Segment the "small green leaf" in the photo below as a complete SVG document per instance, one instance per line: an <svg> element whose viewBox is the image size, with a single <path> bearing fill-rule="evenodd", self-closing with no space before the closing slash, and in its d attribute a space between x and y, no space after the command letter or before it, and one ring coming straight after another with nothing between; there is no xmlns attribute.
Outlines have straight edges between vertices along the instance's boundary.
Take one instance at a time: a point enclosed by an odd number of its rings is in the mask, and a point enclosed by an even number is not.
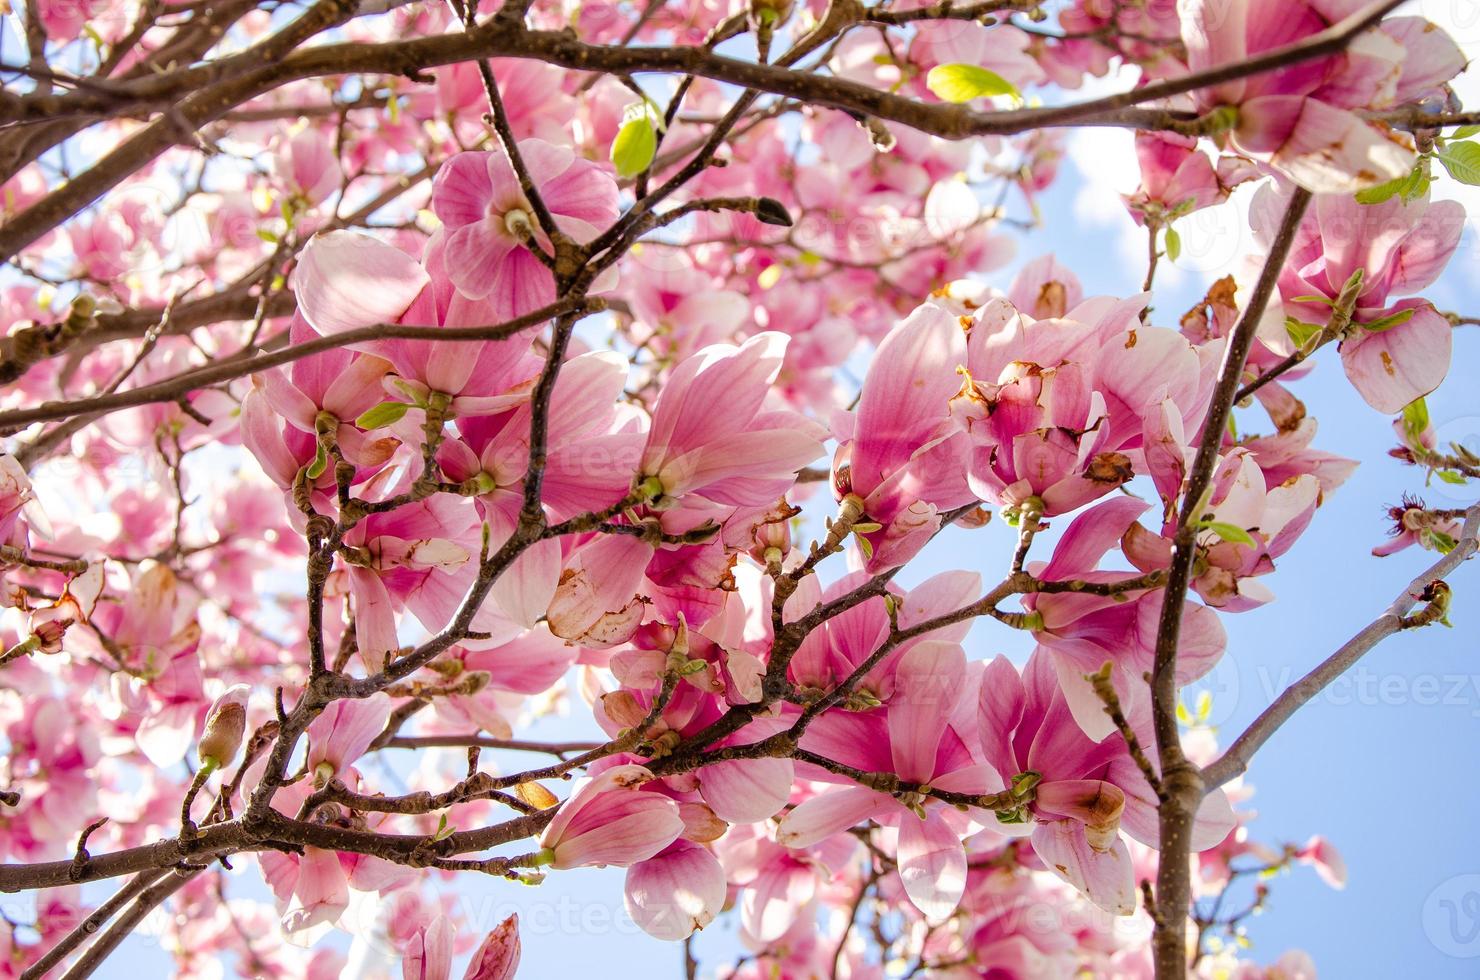
<svg viewBox="0 0 1480 980"><path fill-rule="evenodd" d="M1009 96L1016 105L1022 102L1021 94L1015 86L997 73L978 66L960 63L935 66L927 75L927 86L931 92L944 101L955 103L965 103L981 97Z"/></svg>
<svg viewBox="0 0 1480 980"><path fill-rule="evenodd" d="M610 158L620 177L631 178L645 171L653 161L657 147L656 131L646 104L638 104L636 113L629 108L628 117L619 130L610 150Z"/></svg>
<svg viewBox="0 0 1480 980"><path fill-rule="evenodd" d="M306 475L309 480L316 480L326 471L328 463L328 455L326 447L322 442L317 445L317 452L315 458L307 468Z"/></svg>
<svg viewBox="0 0 1480 980"><path fill-rule="evenodd" d="M1380 204L1389 200L1403 190L1413 176L1409 174L1361 190L1356 192L1355 199L1359 204L1368 205Z"/></svg>
<svg viewBox="0 0 1480 980"><path fill-rule="evenodd" d="M1408 308L1360 325L1366 330L1373 333L1385 331L1406 322L1413 317L1417 308Z"/></svg>
<svg viewBox="0 0 1480 980"><path fill-rule="evenodd" d="M1180 258L1181 247L1180 235L1172 227L1167 227L1165 231L1165 249L1168 260L1174 263Z"/></svg>
<svg viewBox="0 0 1480 980"><path fill-rule="evenodd" d="M397 422L404 417L411 407L408 403L396 401L388 401L379 404L365 411L355 420L355 424L358 428L369 430L384 428Z"/></svg>
<svg viewBox="0 0 1480 980"><path fill-rule="evenodd" d="M1456 471L1450 470L1436 470L1435 475L1443 482L1455 485L1462 485L1466 483L1466 478Z"/></svg>
<svg viewBox="0 0 1480 980"><path fill-rule="evenodd" d="M1460 142L1447 144L1438 154L1438 159L1452 178L1468 185L1480 186L1480 145L1472 142Z"/></svg>
<svg viewBox="0 0 1480 980"><path fill-rule="evenodd" d="M1288 302L1297 303L1318 303L1330 306L1335 306L1334 300L1329 297L1311 294L1312 295L1304 295L1291 298Z"/></svg>
<svg viewBox="0 0 1480 980"><path fill-rule="evenodd" d="M1216 521L1203 521L1198 524L1199 528L1213 531L1222 541L1238 544L1255 545L1256 543L1252 536L1245 530L1235 525L1229 523Z"/></svg>
<svg viewBox="0 0 1480 980"><path fill-rule="evenodd" d="M450 824L445 813L440 816L438 828L433 836L433 841L441 841L451 836L455 832L456 827Z"/></svg>
<svg viewBox="0 0 1480 980"><path fill-rule="evenodd" d="M278 241L278 237L273 231L266 229L258 229L256 232L257 237L267 243L275 245Z"/></svg>
<svg viewBox="0 0 1480 980"><path fill-rule="evenodd" d="M1459 127L1447 138L1453 140L1463 140L1476 135L1480 135L1480 126L1471 125Z"/></svg>
<svg viewBox="0 0 1480 980"><path fill-rule="evenodd" d="M1441 554L1447 554L1454 549L1457 543L1453 537L1443 532L1429 528L1420 532L1421 543L1426 547Z"/></svg>
<svg viewBox="0 0 1480 980"><path fill-rule="evenodd" d="M1401 415L1405 430L1411 439L1416 440L1428 429L1430 419L1425 399L1420 397L1403 408Z"/></svg>
<svg viewBox="0 0 1480 980"><path fill-rule="evenodd" d="M1355 195L1357 202L1366 205L1379 204L1389 200L1396 195L1400 195L1406 203L1423 196L1428 190L1431 180L1429 173L1429 165L1426 159L1418 164L1408 173L1394 179L1362 190Z"/></svg>
<svg viewBox="0 0 1480 980"><path fill-rule="evenodd" d="M1311 323L1287 316L1285 323L1287 333L1298 349L1305 349L1325 329L1320 325Z"/></svg>

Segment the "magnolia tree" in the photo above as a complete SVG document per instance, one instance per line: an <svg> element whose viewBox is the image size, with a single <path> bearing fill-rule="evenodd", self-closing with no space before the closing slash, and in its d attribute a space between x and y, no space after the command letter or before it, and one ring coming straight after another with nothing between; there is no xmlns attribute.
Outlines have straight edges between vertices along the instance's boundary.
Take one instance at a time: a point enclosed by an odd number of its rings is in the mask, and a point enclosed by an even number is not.
<svg viewBox="0 0 1480 980"><path fill-rule="evenodd" d="M454 958L475 949L467 978L511 977L520 962L519 920L480 921L455 901L454 876L529 902L547 877L592 865L625 869L625 912L653 938L653 960L699 965L662 949L731 914L746 952L719 977L1314 977L1299 950L1262 965L1242 961L1241 925L1265 897L1251 879L1303 862L1339 886L1345 870L1329 842L1257 843L1238 786L1255 753L1292 714L1388 635L1447 623L1451 574L1475 551L1480 509L1433 509L1405 491L1480 478L1480 457L1436 438L1423 401L1450 373L1451 334L1471 321L1422 298L1455 252L1466 216L1430 186L1480 182L1477 131L1448 86L1467 58L1445 31L1386 0L938 0L523 0L466 7L462 0L27 0L10 11L0 43L3 280L0 655L0 891L33 893L34 916L5 917L2 975L87 977L150 919L181 976L448 978ZM1435 555L1386 610L1330 609L1357 631L1220 748L1178 691L1230 657L1224 621L1273 599L1267 576L1357 464L1321 449L1295 383L1317 351L1396 432L1395 455L1414 467L1378 555L1415 545ZM1086 296L1073 270L1044 255L1001 277L1076 125L1132 129L1141 185L1123 203L1146 234L1148 269L1113 296ZM1158 263L1179 257L1178 221L1238 189L1249 248L1185 315L1153 301ZM587 715L588 742L538 742L519 731L555 709ZM923 579L907 570L937 536L969 567ZM989 655L1011 630L1032 637L1025 663ZM998 518L1016 530L1001 554L972 544Z"/></svg>

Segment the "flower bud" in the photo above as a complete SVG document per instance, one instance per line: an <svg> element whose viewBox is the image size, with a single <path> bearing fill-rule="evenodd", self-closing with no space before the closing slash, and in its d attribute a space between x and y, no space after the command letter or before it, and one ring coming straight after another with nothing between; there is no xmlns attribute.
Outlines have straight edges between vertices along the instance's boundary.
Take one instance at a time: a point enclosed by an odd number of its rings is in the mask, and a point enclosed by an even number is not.
<svg viewBox="0 0 1480 980"><path fill-rule="evenodd" d="M609 719L623 730L635 728L646 718L646 711L631 692L624 690L617 690L601 696L601 707Z"/></svg>
<svg viewBox="0 0 1480 980"><path fill-rule="evenodd" d="M519 934L518 915L514 914L506 919L489 934L474 955L463 980L509 980L515 976L520 961L522 949Z"/></svg>
<svg viewBox="0 0 1480 980"><path fill-rule="evenodd" d="M780 562L792 548L791 518L800 513L800 509L792 506L782 499L758 519L750 530L751 546L748 554L763 565L768 565L773 561Z"/></svg>
<svg viewBox="0 0 1480 980"><path fill-rule="evenodd" d="M763 25L773 28L782 24L790 17L793 9L793 0L751 0L750 7L750 13L753 23L758 26Z"/></svg>
<svg viewBox="0 0 1480 980"><path fill-rule="evenodd" d="M228 765L235 759L244 737L246 724L246 707L250 692L249 686L239 684L230 688L215 700L206 719L204 732L198 744L198 757L202 765L218 768Z"/></svg>

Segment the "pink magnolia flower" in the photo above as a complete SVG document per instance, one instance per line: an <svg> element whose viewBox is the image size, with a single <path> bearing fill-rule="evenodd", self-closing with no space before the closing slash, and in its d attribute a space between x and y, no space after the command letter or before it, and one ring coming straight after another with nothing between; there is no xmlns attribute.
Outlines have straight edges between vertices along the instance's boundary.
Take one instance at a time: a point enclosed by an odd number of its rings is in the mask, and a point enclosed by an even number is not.
<svg viewBox="0 0 1480 980"><path fill-rule="evenodd" d="M554 635L583 646L598 648L613 646L630 638L644 618L645 602L638 594L646 564L652 555L652 547L636 537L615 534L594 536L570 556L559 571L558 583L549 596L549 604L545 614L550 630Z"/></svg>
<svg viewBox="0 0 1480 980"><path fill-rule="evenodd" d="M29 477L24 468L14 457L4 453L0 458L0 542L25 548L29 526L34 525L44 533L50 533L50 527L37 499Z"/></svg>
<svg viewBox="0 0 1480 980"><path fill-rule="evenodd" d="M1232 612L1244 611L1272 600L1274 594L1255 578L1274 570L1274 564L1306 529L1320 501L1321 487L1316 475L1296 475L1279 485L1270 487L1256 458L1247 448L1235 448L1224 456L1214 474L1209 500L1201 519L1210 524L1196 536L1199 560L1192 586L1208 605ZM1143 572L1170 566L1175 520L1168 520L1160 537L1138 523L1131 522L1121 543L1127 558Z"/></svg>
<svg viewBox="0 0 1480 980"><path fill-rule="evenodd" d="M660 793L642 791L642 784L652 779L651 772L639 765L626 764L609 767L597 775L581 778L540 837L540 844L555 869L608 865L628 866L655 856L677 838L685 827L674 800Z"/></svg>
<svg viewBox="0 0 1480 980"><path fill-rule="evenodd" d="M1218 158L1216 166L1210 156L1199 149L1196 138L1173 133L1152 131L1135 133L1135 148L1140 167L1141 183L1136 193L1125 197L1126 205L1136 223L1169 224L1176 219L1226 200L1234 187L1259 175L1254 168L1236 157L1224 156Z"/></svg>
<svg viewBox="0 0 1480 980"><path fill-rule="evenodd" d="M418 928L407 942L402 959L402 980L449 980L453 950L453 927L445 915L435 914L427 924ZM520 941L518 915L514 914L505 919L489 933L474 954L462 980L512 980L518 968L522 949Z"/></svg>
<svg viewBox="0 0 1480 980"><path fill-rule="evenodd" d="M1030 783L1033 795L1019 819L1032 820L1031 845L1049 868L1081 890L1097 905L1117 914L1130 914L1136 907L1134 878L1130 855L1119 833L1122 829L1141 842L1155 848L1159 839L1157 799L1117 733L1096 743L1077 726L1047 657L1041 652L1033 654L1021 677L1010 662L999 656L986 667L979 690L981 748L988 760L1016 786ZM1193 824L1192 849L1201 850L1219 843L1235 824L1231 808L1222 790L1215 790L1201 803Z"/></svg>
<svg viewBox="0 0 1480 980"><path fill-rule="evenodd" d="M774 841L762 825L734 826L715 846L729 881L743 890L740 900L740 924L746 935L764 944L780 941L797 921L811 921L814 910L825 892L823 885L830 879L843 876L860 849L859 842L846 835L835 835L806 848L789 848Z"/></svg>
<svg viewBox="0 0 1480 980"><path fill-rule="evenodd" d="M703 845L680 839L654 857L632 864L627 871L624 892L624 901L628 914L646 933L660 940L679 941L702 929L712 921L726 903L727 891L725 871L713 854Z"/></svg>
<svg viewBox="0 0 1480 980"><path fill-rule="evenodd" d="M1039 875L1003 875L988 863L972 863L966 892L961 910L969 917L965 945L977 967L1017 980L1035 978L1072 976L1077 959L1080 970L1084 969L1091 949L1109 939L1102 924L1089 943L1081 943L1069 929L1071 922L1103 923L1103 916L1085 903L1080 894L1059 880ZM961 947L942 934L938 945L927 940L927 954L944 962L952 962L952 955L961 955ZM1051 908L1056 910L1059 928L1047 929L1034 925L1034 909Z"/></svg>
<svg viewBox="0 0 1480 980"><path fill-rule="evenodd" d="M764 331L739 346L713 345L686 359L670 373L653 408L651 424L640 464L639 481L662 495L655 503L660 509L692 498L727 506L769 506L794 484L797 471L822 453L820 428L795 412L765 409L767 396L780 371L788 337ZM723 411L713 411L715 397L723 397Z"/></svg>
<svg viewBox="0 0 1480 980"><path fill-rule="evenodd" d="M1050 253L1029 261L1014 278L1006 297L1016 310L1038 320L1060 317L1080 305L1084 298L1081 283L1073 271L1061 263ZM972 306L981 306L980 301Z"/></svg>
<svg viewBox="0 0 1480 980"><path fill-rule="evenodd" d="M1341 337L1340 355L1347 377L1366 401L1380 412L1394 413L1436 388L1449 371L1452 325L1426 301L1413 298L1394 302L1392 297L1421 291L1437 279L1457 247L1464 224L1464 209L1455 202L1404 201L1398 196L1379 204L1361 205L1350 195L1317 195L1302 223L1278 282L1286 316L1320 329L1331 319L1331 306L1355 271L1364 274L1350 324ZM1265 245L1273 240L1282 207L1281 194L1267 187L1256 196L1250 215L1256 235ZM1295 347L1283 321L1271 317L1261 325L1261 340L1283 355Z"/></svg>
<svg viewBox="0 0 1480 980"><path fill-rule="evenodd" d="M1111 678L1128 715L1134 722L1149 718L1150 694L1142 676L1152 668L1157 630L1163 598L1159 589L1108 598L1077 593L1039 594L1024 598L1023 606L1042 621L1031 631L1043 660L1056 671L1065 701L1081 729L1090 739L1101 740L1115 731L1086 675L1098 672L1105 663L1111 663ZM1101 503L1077 516L1061 536L1048 563L1031 565L1029 570L1045 581L1071 580L1114 581L1128 574L1096 570L1101 558L1120 542L1148 505L1134 497L1120 497ZM1178 685L1188 684L1210 671L1226 649L1226 633L1216 613L1200 603L1188 602L1184 609L1178 660Z"/></svg>
<svg viewBox="0 0 1480 980"><path fill-rule="evenodd" d="M1331 842L1321 835L1313 835L1295 854L1296 861L1312 865L1321 879L1334 889L1340 890L1346 886L1348 875L1344 858Z"/></svg>
<svg viewBox="0 0 1480 980"><path fill-rule="evenodd" d="M1301 950L1290 950L1279 956L1274 963L1266 967L1251 963L1240 963L1230 975L1231 980L1317 980L1317 970L1314 962L1308 954Z"/></svg>
<svg viewBox="0 0 1480 980"><path fill-rule="evenodd" d="M293 276L299 311L306 322L320 334L327 335L377 324L393 322L429 326L492 326L509 316L495 314L484 301L470 300L452 287L439 253L429 253L426 268L400 249L363 234L344 231L317 234L300 255ZM528 351L528 335L516 335L502 340L443 343L420 340L387 340L354 345L392 363L396 377L387 381L388 391L424 407L435 393L445 399L443 407L449 417L504 410L525 400L541 362Z"/></svg>
<svg viewBox="0 0 1480 980"><path fill-rule="evenodd" d="M299 471L317 458L317 435L320 425L332 427L335 442L346 459L357 466L354 483L368 478L389 460L399 442L359 430L353 423L363 413L386 399L382 381L392 366L384 359L339 348L296 360L287 373L275 369L258 374L242 405L242 439L269 477L283 489L292 488ZM317 336L301 315L295 315L289 326L289 342L300 343ZM327 466L314 483L315 489L332 497L334 482L333 466Z"/></svg>
<svg viewBox="0 0 1480 980"><path fill-rule="evenodd" d="M445 916L437 915L426 925L418 928L406 945L402 960L402 980L447 980L451 971L453 928Z"/></svg>
<svg viewBox="0 0 1480 980"><path fill-rule="evenodd" d="M643 730L646 739L657 744L693 735L717 721L733 703L748 703L759 700L764 663L743 649L722 646L689 629L687 655L705 668L687 676L658 717ZM685 799L702 801L717 819L736 824L748 824L768 819L786 806L795 780L794 763L785 757L719 761L690 774L665 778L657 784ZM612 737L641 724L649 714L661 687L661 674L670 650L683 648L672 639L660 651L640 649L615 653L608 664L624 686L597 697L597 720ZM749 744L783 729L784 723L776 717L761 716L716 744L722 746ZM650 636L673 632L652 623L643 631ZM730 698L736 691L749 689L749 696Z"/></svg>
<svg viewBox="0 0 1480 980"><path fill-rule="evenodd" d="M1464 67L1465 57L1444 32L1418 18L1403 18L1361 36L1343 52L1324 59L1314 59L1196 91L1194 100L1202 113L1227 106L1237 109L1231 140L1236 149L1279 170L1315 192L1346 193L1408 174L1416 159L1410 139L1363 119L1356 110L1385 109L1414 101L1430 93ZM1187 49L1189 70L1202 71L1303 39L1364 8L1358 0L1233 0L1181 0L1182 38Z"/></svg>
<svg viewBox="0 0 1480 980"><path fill-rule="evenodd" d="M309 748L306 765L316 782L323 783L335 775L343 773L364 753L371 743L384 729L391 710L390 699L381 693L365 699L343 699L334 701L309 724L308 731Z"/></svg>
<svg viewBox="0 0 1480 980"><path fill-rule="evenodd" d="M971 487L982 498L1002 505L1010 514L1025 511L1052 516L1073 510L1115 489L1147 466L1142 453L1144 416L1154 408L1190 425L1200 418L1211 392L1215 344L1196 348L1176 331L1142 325L1137 317L1148 297L1143 295L1119 301L1104 297L1083 301L1061 317L1034 321L998 298L986 302L971 317L963 382L951 410L973 445L968 474Z"/></svg>
<svg viewBox="0 0 1480 980"><path fill-rule="evenodd" d="M630 425L618 427L616 404L627 378L626 361L612 352L575 356L561 368L548 412L546 459L540 497L551 520L558 521L615 504L630 490L645 436ZM522 505L529 452L530 411L528 404L501 413L458 418L458 439L445 439L437 455L445 478L477 487L476 506L490 528L490 547L497 550L514 531ZM495 583L491 597L511 620L530 627L545 613L559 584L562 562L560 542L546 539L527 549ZM591 624L582 623L575 633L560 633L570 639Z"/></svg>
<svg viewBox="0 0 1480 980"><path fill-rule="evenodd" d="M265 853L259 857L266 883L273 891L279 907L284 931L290 934L305 931L311 939L326 931L350 907L349 881L338 852L308 846L301 856Z"/></svg>
<svg viewBox="0 0 1480 980"><path fill-rule="evenodd" d="M834 493L839 500L854 499L865 521L882 526L864 535L871 551L865 568L872 573L902 564L915 555L940 527L941 513L975 501L962 464L968 443L949 418L949 400L960 387L956 369L966 361L965 335L957 319L938 306L926 303L897 324L880 345L861 389L856 416L835 417L832 430L840 445L833 466Z"/></svg>
<svg viewBox="0 0 1480 980"><path fill-rule="evenodd" d="M882 597L857 603L827 621L805 638L789 664L790 678L803 690L826 691L846 679L886 641L894 624L906 629L926 620L962 608L981 595L981 576L971 572L949 571L933 576L908 592L891 588L889 597L895 609L892 618ZM895 670L907 650L926 639L957 643L965 639L970 627L964 621L903 642L852 687L859 696L886 703L895 695ZM863 584L868 574L860 572L845 576L818 594L814 580L810 576L788 602L784 612L787 621L800 617L822 602L830 602Z"/></svg>
<svg viewBox="0 0 1480 980"><path fill-rule="evenodd" d="M376 670L399 646L394 613L407 608L429 629L439 629L451 619L476 574L476 562L470 562L478 535L477 515L464 499L439 494L381 513L370 514L344 535L345 554L338 587L353 597L359 653L364 662Z"/></svg>
<svg viewBox="0 0 1480 980"><path fill-rule="evenodd" d="M443 224L429 244L429 254L438 252L457 291L474 300L488 299L497 320L508 319L550 303L554 298L554 277L526 245L532 239L550 248L507 156L501 151L459 153L448 160L433 180L432 209ZM517 146L537 190L563 233L584 244L616 220L618 208L617 184L603 167L574 155L569 149L536 139L525 139Z"/></svg>
<svg viewBox="0 0 1480 980"><path fill-rule="evenodd" d="M1461 532L1462 522L1458 517L1439 515L1428 509L1418 498L1405 495L1400 505L1389 508L1389 516L1392 521L1389 540L1373 548L1372 555L1380 557L1390 556L1414 545L1442 553L1452 549Z"/></svg>
<svg viewBox="0 0 1480 980"><path fill-rule="evenodd" d="M512 914L491 931L473 955L463 980L511 980L516 974L520 962L522 947L519 931L519 920L517 914Z"/></svg>
<svg viewBox="0 0 1480 980"><path fill-rule="evenodd" d="M825 757L865 771L894 773L904 780L945 790L976 794L998 792L1004 785L997 771L977 758L962 737L954 716L967 688L965 655L958 644L931 640L915 645L901 660L895 672L895 693L886 710L863 713L825 713L808 727L801 745ZM788 811L777 824L776 841L790 848L805 848L870 819L898 829L898 871L909 900L933 922L953 913L965 889L967 862L961 838L967 832L995 822L981 811L963 812L927 796L909 806L898 798L810 766L818 780L846 782L844 788L824 790Z"/></svg>
<svg viewBox="0 0 1480 980"><path fill-rule="evenodd" d="M291 194L310 206L319 204L340 187L343 176L334 148L334 139L312 128L304 128L283 143L274 159L274 165L280 179Z"/></svg>

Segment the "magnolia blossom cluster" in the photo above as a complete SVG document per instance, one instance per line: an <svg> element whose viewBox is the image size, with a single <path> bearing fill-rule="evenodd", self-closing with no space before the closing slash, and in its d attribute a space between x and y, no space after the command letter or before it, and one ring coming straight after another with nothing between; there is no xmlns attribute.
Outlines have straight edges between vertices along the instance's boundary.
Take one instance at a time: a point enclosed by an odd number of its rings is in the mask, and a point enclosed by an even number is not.
<svg viewBox="0 0 1480 980"><path fill-rule="evenodd" d="M0 416L63 399L102 399L77 425L39 416L0 457L0 856L11 869L71 860L68 882L39 890L32 920L0 927L0 977L52 975L42 958L92 910L93 856L176 840L179 860L137 871L141 893L173 874L164 939L179 976L448 978L465 953L467 980L512 978L523 956L517 915L483 922L450 895L452 872L482 874L510 892L573 868L623 868L625 914L656 940L681 942L730 912L747 954L723 978L933 976L1150 978L1163 792L1152 688L1171 569L1192 548L1175 661L1178 688L1208 675L1231 652L1224 619L1274 600L1273 572L1357 464L1318 447L1316 423L1292 389L1327 345L1362 401L1397 420L1398 458L1455 482L1480 475L1480 460L1438 442L1422 401L1449 375L1454 321L1425 298L1459 245L1464 209L1427 196L1435 155L1464 137L1387 125L1386 113L1442 107L1466 58L1441 29L1397 16L1323 55L1170 95L1135 139L1141 182L1124 206L1156 244L1182 216L1243 194L1259 261L1218 281L1181 317L1144 290L1093 296L1063 261L1040 254L1003 276L1056 173L1064 137L1052 129L955 141L802 100L753 111L702 167L681 171L736 96L719 80L689 75L671 113L634 99L631 75L574 72L534 58L465 61L314 95L305 80L254 98L196 172L197 147L171 147L84 213L24 248L4 289ZM820 49L828 77L945 109L938 69L975 65L1001 86L958 101L982 117L1035 86L1071 90L1126 63L1155 86L1324 36L1362 8L1333 0L1112 4L1081 0L1056 15L958 19L900 2ZM1191 977L1314 978L1304 952L1256 965L1219 909L1229 888L1303 863L1340 888L1347 871L1329 840L1269 846L1252 835L1249 785L1235 779L1209 791L1191 817ZM790 43L829 22L828 3L523 4L540 35L614 50L634 42L717 47L746 32ZM102 3L42 2L32 32L51 55L96 59L133 30ZM335 28L363 46L463 34L459 5L407 3ZM1457 548L1465 517L1405 496L1377 553ZM11 221L65 184L38 158L7 177L0 214ZM137 81L174 50L164 23L144 28L107 71ZM584 717L597 741L555 746L522 738L533 721L560 713ZM1184 752L1201 766L1221 754L1204 706L1185 709ZM922 578L908 564L947 532L966 544L955 569ZM999 518L1015 529L1017 554L978 555L970 536ZM1236 390L1219 390L1246 314L1258 325ZM634 123L656 145L633 174L612 149ZM275 28L258 10L222 42L247 49ZM1211 406L1238 396L1238 425L1205 429ZM155 311L141 343L122 329L137 310ZM191 383L164 398L128 396L184 376ZM1031 640L1026 658L1002 656L1007 634ZM271 899L246 898L223 864Z"/></svg>

